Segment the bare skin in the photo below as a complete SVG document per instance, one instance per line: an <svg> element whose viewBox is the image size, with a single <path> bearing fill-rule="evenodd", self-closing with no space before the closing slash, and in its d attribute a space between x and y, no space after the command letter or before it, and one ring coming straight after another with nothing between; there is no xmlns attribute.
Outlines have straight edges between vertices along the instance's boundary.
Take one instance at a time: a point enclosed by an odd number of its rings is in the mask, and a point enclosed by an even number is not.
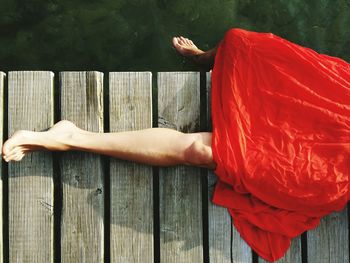
<svg viewBox="0 0 350 263"><path fill-rule="evenodd" d="M87 131L79 128L73 123L67 120L63 120L58 122L47 131L40 132L36 132L25 130L17 130L4 144L2 150L2 154L5 161L19 161L24 157L26 153L39 150L54 151L60 151L77 150L98 153L122 159L153 165L164 166L168 166L180 164L191 165L208 168L215 168L215 164L212 159L211 146L211 133L206 132L192 133L182 133L171 129L163 128L153 128L135 131L131 131L112 133L96 133Z"/></svg>
<svg viewBox="0 0 350 263"><path fill-rule="evenodd" d="M211 169L215 169L216 165L212 157L211 141L212 133L208 132L184 133L170 129L164 128L152 128L141 130L110 133L97 133L84 130L78 127L73 123L67 120L62 120L53 125L48 131L37 132L26 130L18 130L3 144L2 151L2 156L6 162L13 161L20 161L27 153L35 151L63 151L76 150L90 152L107 155L116 158L138 162L151 165L164 166L178 165L181 164L202 167ZM173 37L173 44L176 50L182 55L192 59L201 66L210 67L215 55L216 49L207 52L203 52L195 46L190 39Z"/></svg>
<svg viewBox="0 0 350 263"><path fill-rule="evenodd" d="M179 54L190 59L197 65L202 68L206 70L210 70L212 69L214 65L215 57L218 46L217 46L212 49L208 51L203 51L196 46L190 39L181 36L179 37L173 37L172 42L173 46Z"/></svg>

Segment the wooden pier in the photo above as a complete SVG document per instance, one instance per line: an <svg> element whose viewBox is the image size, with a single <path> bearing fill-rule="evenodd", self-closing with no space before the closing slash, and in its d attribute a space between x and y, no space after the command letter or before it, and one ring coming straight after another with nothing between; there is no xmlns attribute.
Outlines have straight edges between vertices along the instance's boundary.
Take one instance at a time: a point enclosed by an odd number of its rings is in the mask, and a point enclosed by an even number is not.
<svg viewBox="0 0 350 263"><path fill-rule="evenodd" d="M124 161L93 153L72 151L66 152L39 151L27 154L20 162L1 162L0 201L0 239L0 262L73 262L113 262L219 263L224 262L251 263L264 262L246 244L232 225L230 216L225 208L214 205L210 201L216 178L212 171L189 166L155 167ZM14 71L0 74L0 133L4 141L17 130L44 131L63 118L72 121L80 128L95 132L113 132L135 130L156 127L165 127L185 132L210 131L210 72L113 72L106 74L94 71L52 73L48 71ZM349 207L339 213L334 213L322 219L320 226L293 240L292 245L285 257L277 262L290 263L349 263Z"/></svg>

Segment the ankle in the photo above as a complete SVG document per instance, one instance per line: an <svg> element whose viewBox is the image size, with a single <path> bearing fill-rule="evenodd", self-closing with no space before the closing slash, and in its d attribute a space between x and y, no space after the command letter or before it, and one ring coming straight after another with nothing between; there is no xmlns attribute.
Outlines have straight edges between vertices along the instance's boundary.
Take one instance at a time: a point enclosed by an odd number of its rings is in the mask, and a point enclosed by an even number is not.
<svg viewBox="0 0 350 263"><path fill-rule="evenodd" d="M212 69L214 64L215 55L210 49L210 51L199 53L195 55L193 55L192 60L193 62L204 70L210 70Z"/></svg>
<svg viewBox="0 0 350 263"><path fill-rule="evenodd" d="M80 132L78 131L70 131L63 135L62 143L71 150L77 150L79 145L80 145L81 137L84 135Z"/></svg>
<svg viewBox="0 0 350 263"><path fill-rule="evenodd" d="M204 51L198 50L196 52L195 50L192 54L188 55L189 58L195 61L199 60L205 53Z"/></svg>
<svg viewBox="0 0 350 263"><path fill-rule="evenodd" d="M76 143L76 138L78 138L79 137L74 134L76 132L67 132L56 134L49 131L46 132L45 133L44 131L45 135L44 137L40 137L41 144L46 148L49 150L56 151L63 151L74 150L74 146Z"/></svg>

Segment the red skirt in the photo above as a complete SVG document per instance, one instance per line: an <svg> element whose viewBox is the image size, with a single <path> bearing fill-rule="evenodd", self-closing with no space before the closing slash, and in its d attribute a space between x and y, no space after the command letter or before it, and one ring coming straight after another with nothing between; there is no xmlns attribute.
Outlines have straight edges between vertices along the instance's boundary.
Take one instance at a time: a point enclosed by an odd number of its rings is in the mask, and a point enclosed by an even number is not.
<svg viewBox="0 0 350 263"><path fill-rule="evenodd" d="M237 29L231 29L225 35L218 48L212 75L212 117L213 127L212 142L213 158L217 165L215 172L218 177L213 196L212 202L227 208L240 235L257 254L266 260L273 261L283 257L290 245L291 239L320 224L320 218L332 212L344 209L349 199L350 141L350 64L339 58L317 53L311 49L292 43L271 33L260 33Z"/></svg>

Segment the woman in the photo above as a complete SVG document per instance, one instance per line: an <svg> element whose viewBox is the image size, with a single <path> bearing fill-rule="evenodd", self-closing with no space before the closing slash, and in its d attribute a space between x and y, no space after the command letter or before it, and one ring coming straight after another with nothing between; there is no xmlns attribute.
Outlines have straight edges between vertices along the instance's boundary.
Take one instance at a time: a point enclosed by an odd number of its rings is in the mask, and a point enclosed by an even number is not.
<svg viewBox="0 0 350 263"><path fill-rule="evenodd" d="M260 256L269 261L274 261L283 256L290 245L291 239L318 225L322 217L334 211L341 211L349 200L350 134L350 65L342 59L318 53L308 48L297 45L270 33L260 33L239 29L230 29L216 48L206 52L199 49L187 38L173 37L173 45L180 54L190 58L205 69L212 69L212 109L213 131L186 134L170 129L158 128L116 133L94 133L83 130L66 120L60 121L46 132L16 131L11 138L4 143L2 153L6 161L20 161L27 152L37 150L52 150L56 151L79 150L99 153L118 158L154 165L165 166L183 164L214 169L219 179L216 185L212 202L227 207L235 226L243 238Z"/></svg>

